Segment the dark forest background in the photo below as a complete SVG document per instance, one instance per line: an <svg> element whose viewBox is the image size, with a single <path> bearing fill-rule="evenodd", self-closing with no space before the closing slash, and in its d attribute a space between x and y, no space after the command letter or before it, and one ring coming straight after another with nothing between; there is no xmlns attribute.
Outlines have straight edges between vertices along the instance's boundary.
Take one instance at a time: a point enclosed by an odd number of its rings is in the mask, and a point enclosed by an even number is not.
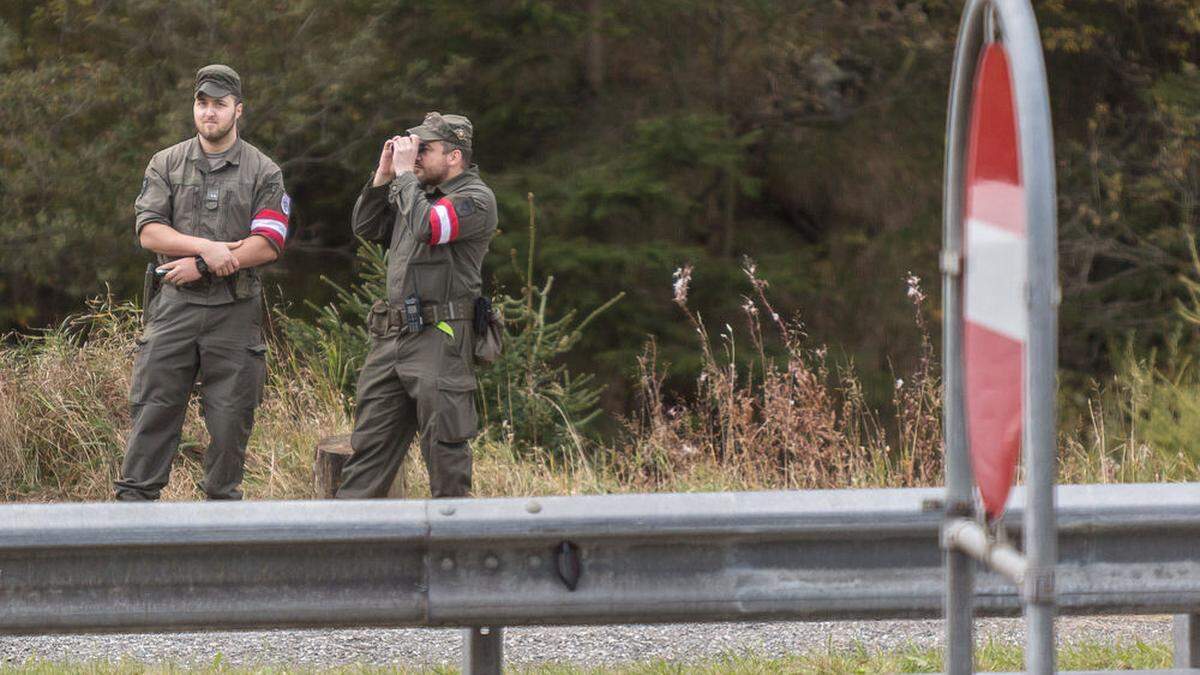
<svg viewBox="0 0 1200 675"><path fill-rule="evenodd" d="M944 114L960 2L723 0L291 1L3 0L0 4L0 328L25 332L56 323L108 287L118 297L136 298L146 257L133 241L132 208L149 155L192 134L190 107L194 71L209 62L227 62L242 74L246 99L242 136L279 161L294 202L295 241L269 276L272 298L300 316L333 297L322 275L344 284L355 278L355 245L347 224L353 200L375 164L381 140L418 122L429 109L467 114L476 124L475 159L500 200L502 234L495 239L486 274L495 289L516 287L528 247L529 193L536 195L538 274L555 276L553 313L592 309L623 290L627 295L590 327L569 364L606 382L604 407L617 414L628 409L637 356L651 335L681 388L700 366L694 332L671 302L672 273L687 262L695 266L691 303L711 326L736 321L748 283L740 270L744 255L754 259L778 309L800 315L813 344L828 344L832 359L854 363L875 399L886 405L893 376L919 358L921 339L906 294L906 273L917 274L937 308ZM1147 355L1167 343L1193 344L1177 313L1194 272L1191 246L1200 195L1200 8L1194 0L1046 0L1035 3L1046 48L1059 169L1063 384L1068 397L1111 372L1115 349Z"/></svg>

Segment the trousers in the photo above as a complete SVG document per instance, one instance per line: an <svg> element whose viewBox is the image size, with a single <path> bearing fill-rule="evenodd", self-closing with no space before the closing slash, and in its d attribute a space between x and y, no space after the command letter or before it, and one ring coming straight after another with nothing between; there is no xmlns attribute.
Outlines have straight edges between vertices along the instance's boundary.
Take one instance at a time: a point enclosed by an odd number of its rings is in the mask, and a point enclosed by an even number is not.
<svg viewBox="0 0 1200 675"><path fill-rule="evenodd" d="M246 450L257 406L261 402L266 373L266 347L262 334L262 304L259 296L220 305L195 305L166 289L155 297L148 309L145 330L136 340L130 397L132 424L119 479L115 483L116 498L131 501L158 499L169 478L172 462L177 452L188 402L198 381L204 421L212 440L203 458L204 477L200 486L209 499L240 499Z"/></svg>
<svg viewBox="0 0 1200 675"><path fill-rule="evenodd" d="M430 490L432 498L463 497L471 493L472 459L469 440L477 434L478 420L474 397L476 382L471 363L473 338L469 321L448 322L454 335L430 326L416 333L405 333L394 327L372 332L372 344L358 380L354 429L351 438L353 453L344 466L336 499L385 498L415 436L420 432L420 448L430 479Z"/></svg>

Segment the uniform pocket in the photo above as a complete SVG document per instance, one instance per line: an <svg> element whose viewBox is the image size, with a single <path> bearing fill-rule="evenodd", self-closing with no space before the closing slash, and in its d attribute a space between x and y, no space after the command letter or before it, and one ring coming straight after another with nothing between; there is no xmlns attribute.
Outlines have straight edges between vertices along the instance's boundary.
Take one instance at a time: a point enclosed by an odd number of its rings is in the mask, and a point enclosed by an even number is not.
<svg viewBox="0 0 1200 675"><path fill-rule="evenodd" d="M424 329L434 332L443 343L440 366L437 380L439 389L451 391L474 391L477 387L473 364L473 358L470 352L469 323L460 321L447 322L455 334L451 336L435 326Z"/></svg>
<svg viewBox="0 0 1200 675"><path fill-rule="evenodd" d="M385 336L389 325L389 309L386 301L378 300L372 306L367 317L367 326L369 334L375 338L381 338Z"/></svg>
<svg viewBox="0 0 1200 675"><path fill-rule="evenodd" d="M173 193L174 209L172 227L185 234L195 236L212 236L206 229L202 228L197 218L200 214L203 199L202 188L199 184L180 183L175 185Z"/></svg>
<svg viewBox="0 0 1200 675"><path fill-rule="evenodd" d="M136 404L145 402L147 394L148 380L146 366L151 348L151 338L147 332L135 338L133 348L133 364L129 397L131 402Z"/></svg>
<svg viewBox="0 0 1200 675"><path fill-rule="evenodd" d="M453 444L470 440L478 433L478 421L473 390L459 390L445 387L439 382L438 388L439 416L435 440L447 444Z"/></svg>
<svg viewBox="0 0 1200 675"><path fill-rule="evenodd" d="M412 292L416 294L422 302L444 303L448 300L450 293L450 265L448 260L430 260L410 263L409 270Z"/></svg>
<svg viewBox="0 0 1200 675"><path fill-rule="evenodd" d="M225 185L221 187L221 205L222 239L229 241L240 240L249 236L251 220L253 216L251 212L252 204L253 185L239 182Z"/></svg>
<svg viewBox="0 0 1200 675"><path fill-rule="evenodd" d="M266 375L266 358L268 349L265 344L256 344L248 347L241 374L239 390L245 395L244 402L247 406L257 407L262 401Z"/></svg>

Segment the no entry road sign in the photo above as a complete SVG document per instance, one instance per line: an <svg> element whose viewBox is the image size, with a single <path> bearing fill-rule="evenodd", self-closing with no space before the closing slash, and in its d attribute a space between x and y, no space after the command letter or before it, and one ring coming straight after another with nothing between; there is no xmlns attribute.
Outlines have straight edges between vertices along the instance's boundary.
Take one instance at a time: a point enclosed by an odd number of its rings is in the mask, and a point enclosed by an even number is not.
<svg viewBox="0 0 1200 675"><path fill-rule="evenodd" d="M1024 354L1029 322L1025 293L1028 284L1025 194L1020 169L1018 137L1009 61L1003 44L993 42L986 47L978 69L972 110L966 178L964 230L964 316L963 347L968 441L977 484L988 516L997 517L1003 512L1020 454L1022 431L1022 393Z"/></svg>
<svg viewBox="0 0 1200 675"><path fill-rule="evenodd" d="M1057 340L1057 207L1052 125L1041 39L1031 0L965 0L956 49L947 122L943 242L944 427L946 436L946 533L962 531L983 532L984 553L951 536L946 536L946 672L972 673L974 573L979 560L1019 585L1025 607L1027 673L1055 672L1054 614L1057 535L1054 509ZM990 535L1007 502L1019 458L1023 460L1027 505L1023 510L1022 547L1018 552ZM975 522L977 493L992 527ZM1004 558L993 557L1004 548Z"/></svg>

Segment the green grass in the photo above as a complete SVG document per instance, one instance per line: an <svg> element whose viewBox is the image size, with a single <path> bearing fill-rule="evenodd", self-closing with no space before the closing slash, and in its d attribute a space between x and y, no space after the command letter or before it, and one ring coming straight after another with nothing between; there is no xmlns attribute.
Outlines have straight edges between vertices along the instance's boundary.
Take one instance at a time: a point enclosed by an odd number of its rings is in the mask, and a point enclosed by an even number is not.
<svg viewBox="0 0 1200 675"><path fill-rule="evenodd" d="M785 673L905 673L938 672L942 667L941 649L913 646L890 651L882 651L860 645L852 648L830 650L782 658L769 658L753 654L727 655L696 662L680 663L658 660L612 667L588 668L562 664L550 664L533 667L508 667L507 672L525 675L669 675L684 674L721 675L732 673L751 675ZM251 668L231 666L218 655L208 666L185 667L169 664L145 664L130 660L81 663L35 660L0 667L0 673L83 673L99 675L129 675L137 673L337 673L345 675L403 674L446 675L459 672L456 666L411 669L402 667L388 668L355 665L320 670L282 666ZM1166 643L1136 643L1129 645L1113 645L1090 642L1061 647L1058 656L1059 670L1139 670L1167 668L1171 666L1171 646ZM1023 669L1023 654L1021 646L988 642L976 649L976 668L981 671L1019 671Z"/></svg>

